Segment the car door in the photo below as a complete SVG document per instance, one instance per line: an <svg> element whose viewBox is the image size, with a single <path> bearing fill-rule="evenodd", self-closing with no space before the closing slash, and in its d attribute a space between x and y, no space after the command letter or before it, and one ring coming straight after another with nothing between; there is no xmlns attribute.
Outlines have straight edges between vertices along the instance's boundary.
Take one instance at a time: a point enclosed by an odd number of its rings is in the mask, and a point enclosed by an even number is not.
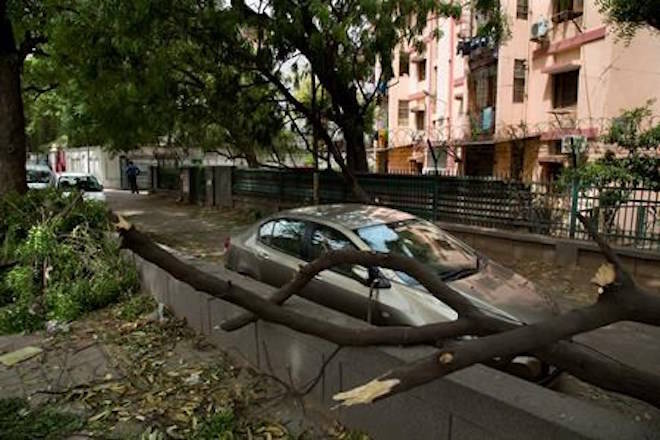
<svg viewBox="0 0 660 440"><path fill-rule="evenodd" d="M273 286L280 287L292 279L294 274L304 262L303 257L303 246L307 225L305 221L297 219L281 218L263 224L260 228L255 245L255 252L259 267L260 281Z"/></svg>
<svg viewBox="0 0 660 440"><path fill-rule="evenodd" d="M368 284L368 272L365 267L346 264L321 272L308 285L304 291L304 296L316 302L351 315L363 320L367 320L370 313L372 323L381 324L381 319L377 311L378 290L374 290L372 300L369 299L370 291ZM354 243L341 232L328 226L313 223L307 237L306 260L311 261L331 250L350 249L357 249ZM371 314L369 311L371 303Z"/></svg>

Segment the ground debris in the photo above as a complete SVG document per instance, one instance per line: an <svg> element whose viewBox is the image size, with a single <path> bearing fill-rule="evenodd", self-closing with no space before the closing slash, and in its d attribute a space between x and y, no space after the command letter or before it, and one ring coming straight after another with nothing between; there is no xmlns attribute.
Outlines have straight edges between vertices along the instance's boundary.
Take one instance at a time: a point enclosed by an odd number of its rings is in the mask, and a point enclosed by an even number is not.
<svg viewBox="0 0 660 440"><path fill-rule="evenodd" d="M17 350L4 354L0 357L0 363L8 367L15 365L31 358L43 352L42 348L31 346L27 346Z"/></svg>
<svg viewBox="0 0 660 440"><path fill-rule="evenodd" d="M96 371L93 378L78 378L59 387L44 388L35 393L45 398L47 404L59 407L75 407L80 414L86 436L108 438L170 439L249 438L256 440L297 438L285 424L280 423L279 416L264 409L285 394L282 384L247 367L236 367L223 352L185 326L185 322L174 317L164 308L158 314L157 305L151 298L141 295L106 309L94 312L84 319L72 323L68 333L58 332L45 338L42 344L44 353L53 360L82 354L88 357L103 352L108 368ZM324 438L334 438L328 433L329 427L318 427ZM167 319L152 319L161 314Z"/></svg>

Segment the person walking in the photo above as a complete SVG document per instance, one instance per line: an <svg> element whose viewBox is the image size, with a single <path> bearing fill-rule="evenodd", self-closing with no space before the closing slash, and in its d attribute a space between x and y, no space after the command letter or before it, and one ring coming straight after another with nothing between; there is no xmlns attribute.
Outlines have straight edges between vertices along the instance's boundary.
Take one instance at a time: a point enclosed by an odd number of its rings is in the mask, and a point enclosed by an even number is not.
<svg viewBox="0 0 660 440"><path fill-rule="evenodd" d="M131 193L139 194L137 183L137 176L141 173L138 167L134 165L132 161L129 161L127 167L126 172L129 182Z"/></svg>

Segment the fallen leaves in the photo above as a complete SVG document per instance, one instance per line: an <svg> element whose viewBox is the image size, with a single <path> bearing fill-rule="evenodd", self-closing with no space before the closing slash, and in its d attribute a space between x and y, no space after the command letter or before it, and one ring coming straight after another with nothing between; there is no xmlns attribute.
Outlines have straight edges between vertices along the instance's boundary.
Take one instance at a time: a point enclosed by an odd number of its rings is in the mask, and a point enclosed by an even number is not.
<svg viewBox="0 0 660 440"><path fill-rule="evenodd" d="M91 319L79 322L67 337L59 339L60 344L82 346L91 339L102 346L112 360L114 374L109 372L102 376L103 382L76 387L63 394L59 401L81 403L86 407L88 415L87 422L92 432L121 432L119 426L135 424L141 427L142 439L192 438L204 420L224 411L240 412L273 393L273 389L263 385L264 377L251 373L244 369L234 369L220 351L211 351L212 345L205 342L182 322L173 318L155 320L120 311L120 305L112 309L99 312ZM278 439L289 435L283 426L255 420L241 419L236 428L246 437L248 428L254 440ZM127 322L121 316L136 318ZM150 310L156 309L154 303ZM278 385L277 392L282 392Z"/></svg>

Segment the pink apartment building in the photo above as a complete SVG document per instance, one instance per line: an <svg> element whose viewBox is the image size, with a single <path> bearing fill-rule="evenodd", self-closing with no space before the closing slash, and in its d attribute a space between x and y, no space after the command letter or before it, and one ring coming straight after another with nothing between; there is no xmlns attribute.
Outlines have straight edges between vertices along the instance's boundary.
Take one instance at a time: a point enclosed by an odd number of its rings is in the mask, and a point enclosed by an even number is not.
<svg viewBox="0 0 660 440"><path fill-rule="evenodd" d="M387 125L382 121L381 133L377 161L379 170L425 172L436 169L459 172L469 175L493 175L530 180L552 179L570 159L560 149L561 138L567 135L581 135L591 140L589 154L594 157L603 152L596 139L622 109L641 106L650 98L658 98L654 105L653 113L660 116L660 35L641 29L630 42L618 40L613 29L598 11L593 0L502 0L501 4L509 19L511 37L498 46L485 39L475 37L479 17L467 11L462 20L431 20L424 38L425 50L419 54L411 47L401 46L394 57L395 78L390 82L386 102ZM438 41L430 37L436 25L444 34Z"/></svg>

